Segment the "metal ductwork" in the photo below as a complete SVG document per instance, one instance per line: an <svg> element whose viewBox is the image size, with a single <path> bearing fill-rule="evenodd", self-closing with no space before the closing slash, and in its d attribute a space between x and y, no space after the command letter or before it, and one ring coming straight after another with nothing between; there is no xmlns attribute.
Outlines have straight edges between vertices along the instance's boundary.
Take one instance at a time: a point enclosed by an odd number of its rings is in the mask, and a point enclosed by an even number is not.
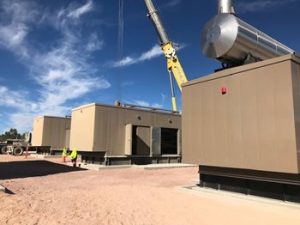
<svg viewBox="0 0 300 225"><path fill-rule="evenodd" d="M287 54L293 54L295 51L279 42L240 19L234 15L233 0L219 0L218 11L219 13L211 20L207 23L202 33L201 42L203 54L210 58L217 59L223 63L227 67L240 65L251 62L264 60L275 57Z"/></svg>
<svg viewBox="0 0 300 225"><path fill-rule="evenodd" d="M218 3L218 13L229 13L234 14L235 12L233 5L233 0L219 0Z"/></svg>

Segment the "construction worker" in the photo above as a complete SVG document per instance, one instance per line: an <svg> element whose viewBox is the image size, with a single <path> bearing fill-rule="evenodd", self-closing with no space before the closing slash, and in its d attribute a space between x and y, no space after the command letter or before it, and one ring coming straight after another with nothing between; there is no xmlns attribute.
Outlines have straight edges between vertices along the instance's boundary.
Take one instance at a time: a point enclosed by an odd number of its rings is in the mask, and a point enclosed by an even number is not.
<svg viewBox="0 0 300 225"><path fill-rule="evenodd" d="M70 155L71 159L72 164L73 162L73 167L76 167L77 155L77 149L75 148L74 147Z"/></svg>
<svg viewBox="0 0 300 225"><path fill-rule="evenodd" d="M67 153L67 149L65 146L62 151L62 157L64 164L66 161Z"/></svg>

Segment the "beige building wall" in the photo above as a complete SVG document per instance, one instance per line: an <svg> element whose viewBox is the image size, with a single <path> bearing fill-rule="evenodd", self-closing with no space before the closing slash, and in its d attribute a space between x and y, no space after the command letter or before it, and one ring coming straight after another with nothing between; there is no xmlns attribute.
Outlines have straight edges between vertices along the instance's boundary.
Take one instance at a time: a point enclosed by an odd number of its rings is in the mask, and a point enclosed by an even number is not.
<svg viewBox="0 0 300 225"><path fill-rule="evenodd" d="M203 166L208 166L245 169L289 173L299 173L300 109L300 59L294 56L284 56L278 58L222 71L213 74L187 83L183 88L183 162L199 164ZM223 95L220 90L223 86L227 89L227 93Z"/></svg>
<svg viewBox="0 0 300 225"><path fill-rule="evenodd" d="M93 149L94 143L94 135L95 113L95 109L93 108L88 105L86 106L80 107L72 110L72 117L71 126L72 128L70 136L70 147L71 149L76 148L79 150L88 149Z"/></svg>
<svg viewBox="0 0 300 225"><path fill-rule="evenodd" d="M292 65L292 81L293 85L294 109L295 125L296 129L296 137L297 149L298 163L298 167L300 171L300 100L299 102L300 94L300 69L299 62L293 62Z"/></svg>
<svg viewBox="0 0 300 225"><path fill-rule="evenodd" d="M47 116L43 116L35 118L33 127L32 140L32 145L35 146L51 146L51 150L61 150L64 146L69 147L69 140L68 133L70 133L70 131L71 119L69 118L53 117Z"/></svg>
<svg viewBox="0 0 300 225"><path fill-rule="evenodd" d="M33 122L32 139L31 141L33 146L42 146L43 141L44 123L44 117L42 116L38 116L40 117L36 117Z"/></svg>
<svg viewBox="0 0 300 225"><path fill-rule="evenodd" d="M70 147L72 148L76 147L79 151L98 152L107 152L108 155L119 156L125 156L125 146L126 138L130 140L130 137L126 136L126 125L128 130L133 130L128 128L127 124L132 124L133 126L146 127L163 127L168 128L181 129L181 117L180 115L151 111L147 111L134 108L127 108L95 104L90 104L88 105L82 106L72 110L72 128L70 142ZM129 149L126 154L129 154ZM150 139L150 132L149 137Z"/></svg>

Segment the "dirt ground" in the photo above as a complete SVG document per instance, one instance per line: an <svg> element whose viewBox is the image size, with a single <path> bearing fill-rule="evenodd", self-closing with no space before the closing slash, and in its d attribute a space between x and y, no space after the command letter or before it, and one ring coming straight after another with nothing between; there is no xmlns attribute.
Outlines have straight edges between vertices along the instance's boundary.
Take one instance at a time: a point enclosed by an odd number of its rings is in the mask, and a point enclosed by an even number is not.
<svg viewBox="0 0 300 225"><path fill-rule="evenodd" d="M24 157L16 157L0 155L0 183L10 190L11 194L0 193L0 224L9 224L14 225L21 224L32 225L37 224L45 225L66 224L103 225L107 224L116 225L122 224L129 225L148 225L152 224L159 225L210 225L219 224L242 225L246 224L265 225L279 225L300 224L300 207L275 201L261 201L249 198L241 198L229 194L200 191L192 191L181 187L195 185L198 180L197 168L164 169L148 170L140 168L107 169L98 171L86 170L74 170L70 167L55 163L59 160L48 161L35 159L24 159Z"/></svg>

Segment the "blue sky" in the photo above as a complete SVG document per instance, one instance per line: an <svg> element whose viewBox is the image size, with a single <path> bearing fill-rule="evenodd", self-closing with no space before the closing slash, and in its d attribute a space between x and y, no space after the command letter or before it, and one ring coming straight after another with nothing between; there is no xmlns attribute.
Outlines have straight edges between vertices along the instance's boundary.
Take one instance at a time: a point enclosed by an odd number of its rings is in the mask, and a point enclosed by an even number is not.
<svg viewBox="0 0 300 225"><path fill-rule="evenodd" d="M108 104L112 104L118 99L125 103L171 109L169 78L166 68L166 62L160 51L156 34L150 22L146 16L146 10L143 0L124 0L124 25L123 48L118 48L118 0L53 0L49 1L33 0L0 0L0 133L12 126L23 132L31 129L33 118L38 115L50 115L61 116L70 115L72 108L83 104L95 102ZM164 25L171 40L180 46L178 54L187 76L191 80L211 73L220 66L218 62L205 58L202 54L200 48L200 34L205 23L215 15L217 0L204 1L194 0L153 0L159 9ZM300 49L300 39L299 18L300 0L236 0L236 10L239 17L292 48L296 51ZM181 93L176 89L179 107L181 106Z"/></svg>

